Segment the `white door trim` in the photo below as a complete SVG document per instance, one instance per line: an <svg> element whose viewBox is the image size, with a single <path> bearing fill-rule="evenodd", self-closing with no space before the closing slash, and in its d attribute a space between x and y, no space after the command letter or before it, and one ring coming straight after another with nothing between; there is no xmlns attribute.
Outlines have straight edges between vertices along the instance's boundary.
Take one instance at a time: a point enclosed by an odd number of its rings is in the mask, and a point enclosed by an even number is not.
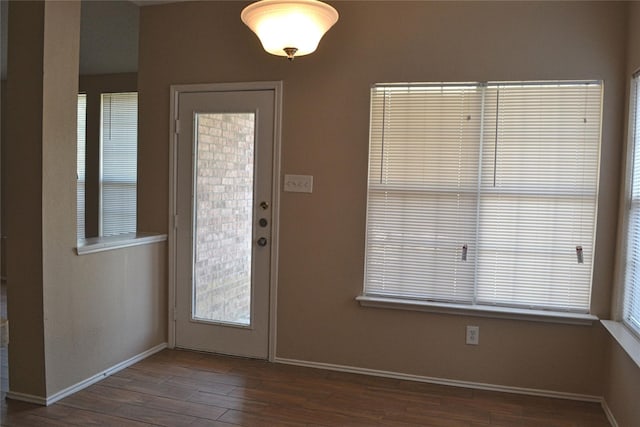
<svg viewBox="0 0 640 427"><path fill-rule="evenodd" d="M277 294L279 239L279 217L280 195L282 98L283 85L282 81L269 81L263 82L229 83L177 85L170 85L170 123L169 184L168 265L168 348L174 348L176 339L175 314L177 284L176 273L176 218L177 209L176 196L177 174L177 150L179 127L177 121L179 109L179 97L181 93L198 92L273 90L275 99L274 108L273 163L272 200L272 227L270 273L269 306L269 338L268 361L274 361L276 357L277 309Z"/></svg>

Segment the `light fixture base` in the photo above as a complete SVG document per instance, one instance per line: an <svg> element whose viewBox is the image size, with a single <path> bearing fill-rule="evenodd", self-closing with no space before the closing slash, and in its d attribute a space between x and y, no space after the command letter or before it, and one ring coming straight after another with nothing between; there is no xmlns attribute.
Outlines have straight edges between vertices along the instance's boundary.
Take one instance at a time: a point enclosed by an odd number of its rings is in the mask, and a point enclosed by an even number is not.
<svg viewBox="0 0 640 427"><path fill-rule="evenodd" d="M283 48L283 50L286 54L289 61L293 61L295 53L299 50L298 49L294 47L285 47L287 48Z"/></svg>

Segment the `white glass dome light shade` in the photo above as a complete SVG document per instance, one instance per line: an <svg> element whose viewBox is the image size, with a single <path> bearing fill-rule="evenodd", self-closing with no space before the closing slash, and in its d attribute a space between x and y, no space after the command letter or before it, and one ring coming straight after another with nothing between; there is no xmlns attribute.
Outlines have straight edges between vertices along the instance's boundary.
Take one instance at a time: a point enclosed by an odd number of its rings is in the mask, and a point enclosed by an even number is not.
<svg viewBox="0 0 640 427"><path fill-rule="evenodd" d="M279 56L286 56L292 59L293 55L300 56L309 54L315 51L321 38L338 20L338 13L332 6L317 0L261 0L246 7L241 14L241 19L259 38L265 51L271 54Z"/></svg>

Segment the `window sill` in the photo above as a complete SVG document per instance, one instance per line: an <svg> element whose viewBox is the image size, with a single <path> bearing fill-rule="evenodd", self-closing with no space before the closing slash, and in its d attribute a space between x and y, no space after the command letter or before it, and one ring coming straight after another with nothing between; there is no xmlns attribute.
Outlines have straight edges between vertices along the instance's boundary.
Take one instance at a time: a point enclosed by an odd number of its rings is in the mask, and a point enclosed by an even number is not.
<svg viewBox="0 0 640 427"><path fill-rule="evenodd" d="M79 240L76 249L77 255L82 255L136 246L150 244L167 240L167 234L143 233L132 233L115 236L103 237L96 237Z"/></svg>
<svg viewBox="0 0 640 427"><path fill-rule="evenodd" d="M472 316L493 318L555 323L578 325L592 325L599 317L589 314L535 310L488 306L468 306L450 303L442 303L412 300L404 300L382 297L361 295L355 298L363 307L370 307L428 312L444 314Z"/></svg>
<svg viewBox="0 0 640 427"><path fill-rule="evenodd" d="M623 323L610 320L601 320L601 322L610 334L626 352L640 369L640 339L631 332Z"/></svg>

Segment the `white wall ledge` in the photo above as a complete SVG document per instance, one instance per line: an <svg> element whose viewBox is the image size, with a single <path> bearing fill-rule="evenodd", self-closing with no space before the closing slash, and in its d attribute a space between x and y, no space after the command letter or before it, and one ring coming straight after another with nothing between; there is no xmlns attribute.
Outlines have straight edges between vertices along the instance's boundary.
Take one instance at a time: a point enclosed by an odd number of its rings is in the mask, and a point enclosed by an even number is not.
<svg viewBox="0 0 640 427"><path fill-rule="evenodd" d="M105 251L113 250L130 247L150 244L167 240L167 234L151 233L130 233L115 236L103 237L95 237L79 240L76 249L77 255L83 255Z"/></svg>
<svg viewBox="0 0 640 427"><path fill-rule="evenodd" d="M460 315L492 318L566 324L590 326L599 318L590 314L523 309L494 306L467 305L414 300L407 300L374 296L361 295L355 298L363 307L369 307L427 312L443 314Z"/></svg>
<svg viewBox="0 0 640 427"><path fill-rule="evenodd" d="M610 320L601 320L601 322L610 334L619 344L637 365L640 369L640 339L627 328L623 323Z"/></svg>

